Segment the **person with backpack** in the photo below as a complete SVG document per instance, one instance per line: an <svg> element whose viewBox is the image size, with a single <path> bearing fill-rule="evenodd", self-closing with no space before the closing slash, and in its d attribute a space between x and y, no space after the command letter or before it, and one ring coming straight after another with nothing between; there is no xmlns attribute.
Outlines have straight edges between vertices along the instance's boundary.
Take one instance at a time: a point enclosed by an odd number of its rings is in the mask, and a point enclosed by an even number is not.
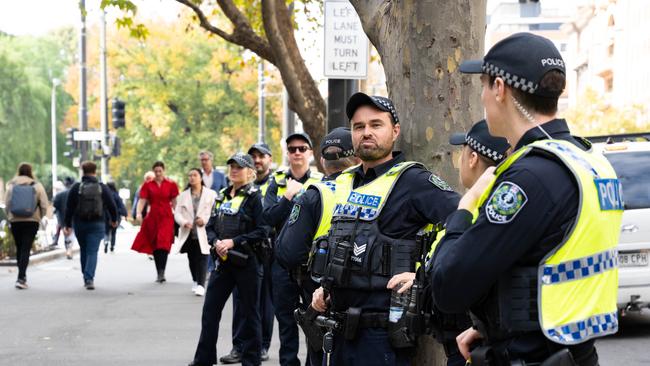
<svg viewBox="0 0 650 366"><path fill-rule="evenodd" d="M75 184L70 188L66 204L64 234L69 235L74 230L80 249L80 262L84 281L84 285L87 290L95 290L94 281L99 245L105 234L105 220L110 220L112 226L117 227L117 209L109 187L99 182L96 176L97 165L91 161L87 161L81 164L83 175L80 182Z"/></svg>
<svg viewBox="0 0 650 366"><path fill-rule="evenodd" d="M30 252L42 218L45 217L48 206L48 199L44 188L39 182L35 181L32 171L32 166L27 163L21 163L18 167L17 175L9 182L5 197L6 210L10 227L16 247L16 257L18 269L18 276L15 285L16 289L27 289L28 287L26 280L26 270L29 263Z"/></svg>

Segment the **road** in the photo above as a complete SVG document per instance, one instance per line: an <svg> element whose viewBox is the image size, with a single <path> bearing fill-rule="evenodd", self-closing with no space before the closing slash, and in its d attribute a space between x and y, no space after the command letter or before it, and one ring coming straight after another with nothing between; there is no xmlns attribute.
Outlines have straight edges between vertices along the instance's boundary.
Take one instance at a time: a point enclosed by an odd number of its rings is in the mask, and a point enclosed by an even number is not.
<svg viewBox="0 0 650 366"><path fill-rule="evenodd" d="M95 282L96 291L84 290L78 255L72 260L61 259L27 268L27 276L30 289L17 291L13 286L16 274L15 268L0 267L0 365L94 366L111 365L144 366L187 365L192 359L200 331L200 321L203 298L193 295L191 291L192 282L185 255L170 255L166 277L168 282L162 285L154 282L156 273L153 261L129 249L133 233L119 232L115 254L100 252ZM231 332L232 306L229 302L225 307L218 345L219 357L231 350ZM270 353L271 358L265 365L278 365L279 341L276 322ZM305 359L304 348L300 358Z"/></svg>
<svg viewBox="0 0 650 366"><path fill-rule="evenodd" d="M167 283L162 285L154 283L155 273L154 263L145 256L132 252L129 248L133 232L120 232L115 254L100 253L95 283L98 288L94 291L84 290L77 256L72 260L61 259L28 268L29 290L19 291L13 288L16 274L14 268L0 267L0 365L96 366L109 365L121 365L182 366L191 361L200 330L200 317L203 298L191 294L191 280L185 255L171 255L168 262ZM617 335L600 340L597 344L602 365L650 365L650 310L641 314L629 315L621 320L621 331ZM231 304L227 304L220 327L219 356L229 352L231 345ZM264 365L277 365L279 344L276 325L270 352L271 360ZM302 346L301 360L305 358Z"/></svg>

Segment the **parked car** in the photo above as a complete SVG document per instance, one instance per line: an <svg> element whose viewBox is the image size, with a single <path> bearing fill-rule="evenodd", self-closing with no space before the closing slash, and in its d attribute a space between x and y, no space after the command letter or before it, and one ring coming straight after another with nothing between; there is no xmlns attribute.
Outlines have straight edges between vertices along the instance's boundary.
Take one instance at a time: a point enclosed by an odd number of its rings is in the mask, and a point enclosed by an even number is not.
<svg viewBox="0 0 650 366"><path fill-rule="evenodd" d="M616 143L594 144L595 148L600 150L613 166L622 185L622 192L625 210L624 212L618 249L619 279L618 308L622 311L636 311L646 307L650 307L650 142L644 141L625 141Z"/></svg>

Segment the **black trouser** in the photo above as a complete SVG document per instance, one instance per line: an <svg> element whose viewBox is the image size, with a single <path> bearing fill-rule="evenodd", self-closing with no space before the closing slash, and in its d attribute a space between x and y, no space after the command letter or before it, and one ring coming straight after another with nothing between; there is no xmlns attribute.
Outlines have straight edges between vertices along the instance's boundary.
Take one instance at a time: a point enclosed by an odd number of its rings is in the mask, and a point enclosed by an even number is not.
<svg viewBox="0 0 650 366"><path fill-rule="evenodd" d="M39 226L39 222L33 222L27 221L25 222L12 222L10 226L16 247L16 255L18 270L18 280L26 280L26 270L29 263L30 252Z"/></svg>
<svg viewBox="0 0 650 366"><path fill-rule="evenodd" d="M164 273L166 266L168 256L168 252L164 250L154 250L153 254L156 268L158 273Z"/></svg>
<svg viewBox="0 0 650 366"><path fill-rule="evenodd" d="M222 311L233 289L237 288L240 300L239 304L243 317L243 328L240 334L242 342L242 366L255 366L260 365L261 347L261 326L259 310L259 297L262 278L262 267L254 256L250 256L245 266L237 267L229 263L219 264L218 268L210 274L202 312L202 321L201 332L194 359L198 363L205 365L214 365L217 361L217 352L216 348Z"/></svg>
<svg viewBox="0 0 650 366"><path fill-rule="evenodd" d="M181 251L187 253L190 271L194 282L201 286L205 286L205 282L207 269L207 256L201 252L200 245L198 239L188 238L184 244Z"/></svg>

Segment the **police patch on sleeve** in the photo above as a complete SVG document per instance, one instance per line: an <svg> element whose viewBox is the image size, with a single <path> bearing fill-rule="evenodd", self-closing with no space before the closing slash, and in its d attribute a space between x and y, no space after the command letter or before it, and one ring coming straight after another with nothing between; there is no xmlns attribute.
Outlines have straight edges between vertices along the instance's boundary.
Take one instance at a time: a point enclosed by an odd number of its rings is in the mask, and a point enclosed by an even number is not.
<svg viewBox="0 0 650 366"><path fill-rule="evenodd" d="M300 214L301 206L297 204L296 203L293 207L288 220L288 225L290 225L294 224L297 220Z"/></svg>
<svg viewBox="0 0 650 366"><path fill-rule="evenodd" d="M489 222L497 224L505 224L512 221L525 205L528 199L526 193L515 183L505 181L500 183L498 187L493 192L485 206L485 212Z"/></svg>
<svg viewBox="0 0 650 366"><path fill-rule="evenodd" d="M433 173L432 172L428 179L429 181L430 182L440 189L444 191L453 191L453 189L443 180L439 177Z"/></svg>

